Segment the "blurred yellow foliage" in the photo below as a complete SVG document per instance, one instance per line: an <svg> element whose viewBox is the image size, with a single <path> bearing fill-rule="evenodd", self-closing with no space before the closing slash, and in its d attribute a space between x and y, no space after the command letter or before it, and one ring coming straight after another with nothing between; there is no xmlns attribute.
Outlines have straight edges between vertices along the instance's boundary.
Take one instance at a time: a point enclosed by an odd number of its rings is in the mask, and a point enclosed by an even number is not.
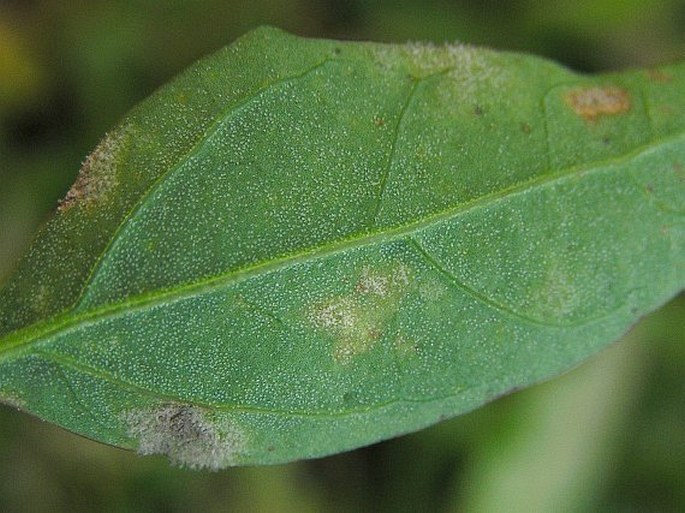
<svg viewBox="0 0 685 513"><path fill-rule="evenodd" d="M35 97L40 94L45 85L45 74L38 60L23 37L25 33L15 29L4 20L0 20L0 109L14 108L35 101Z"/></svg>

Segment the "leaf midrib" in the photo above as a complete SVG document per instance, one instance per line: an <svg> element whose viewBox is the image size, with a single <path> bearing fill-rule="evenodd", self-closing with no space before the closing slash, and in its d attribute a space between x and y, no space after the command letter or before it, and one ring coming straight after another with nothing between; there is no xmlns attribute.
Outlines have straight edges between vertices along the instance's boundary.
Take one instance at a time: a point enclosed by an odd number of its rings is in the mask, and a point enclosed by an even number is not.
<svg viewBox="0 0 685 513"><path fill-rule="evenodd" d="M95 309L74 315L68 312L9 334L0 347L0 361L19 356L26 348L62 331L74 330L102 320L167 303L173 303L255 277L317 259L323 258L352 249L356 249L376 243L391 241L418 232L435 224L518 195L578 175L597 173L657 150L685 138L685 134L679 133L655 142L651 142L623 155L567 168L516 184L411 222L381 231L369 233L291 254L273 260L258 263L209 278L166 289L160 289L128 298L122 301L105 305Z"/></svg>

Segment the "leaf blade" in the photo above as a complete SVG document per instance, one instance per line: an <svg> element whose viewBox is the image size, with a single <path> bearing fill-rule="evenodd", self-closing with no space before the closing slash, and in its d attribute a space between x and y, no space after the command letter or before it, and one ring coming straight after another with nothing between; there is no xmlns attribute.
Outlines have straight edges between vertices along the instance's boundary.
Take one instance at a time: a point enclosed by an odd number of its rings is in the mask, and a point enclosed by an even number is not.
<svg viewBox="0 0 685 513"><path fill-rule="evenodd" d="M326 454L383 439L468 410L503 393L563 371L619 336L640 316L678 292L684 284L682 204L684 191L676 165L685 160L683 125L673 110L682 112L682 100L672 93L685 75L682 66L669 68L672 78L651 103L672 108L652 114L640 92L654 86L640 73L584 78L537 59L478 50L305 41L269 30L258 32L169 86L125 121L143 156L149 154L159 110L193 86L236 66L224 62L260 52L259 65L293 54L300 64L296 73L286 64L276 79L237 78L253 84L240 100L219 105L198 124L176 155L147 178L136 180L136 159L125 159L113 189L123 189L120 203L94 198L108 223L107 240L89 249L88 265L67 298L2 323L0 389L31 411L85 435L146 453L163 452L189 467L278 462ZM47 229L80 236L94 209L83 202L64 209ZM0 294L0 306L36 300L37 276L20 272L16 283L35 282L19 299L13 282ZM46 273L60 277L60 263Z"/></svg>

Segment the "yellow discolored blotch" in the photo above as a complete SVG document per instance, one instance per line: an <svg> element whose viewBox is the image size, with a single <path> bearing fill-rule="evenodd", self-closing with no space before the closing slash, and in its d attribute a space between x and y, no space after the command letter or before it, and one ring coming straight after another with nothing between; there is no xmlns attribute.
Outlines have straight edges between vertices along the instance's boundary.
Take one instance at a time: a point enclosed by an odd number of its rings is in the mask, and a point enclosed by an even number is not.
<svg viewBox="0 0 685 513"><path fill-rule="evenodd" d="M571 276L568 271L564 270L563 266L552 263L549 268L543 276L541 281L531 290L531 295L534 299L534 302L540 305L545 317L551 318L557 320L562 320L574 315L577 311L584 304L586 299L581 292L577 289Z"/></svg>
<svg viewBox="0 0 685 513"><path fill-rule="evenodd" d="M316 328L332 336L335 340L332 353L335 360L340 363L349 363L353 358L370 350L383 335L389 322L397 312L411 280L408 268L402 264L398 264L386 271L382 271L367 266L362 269L357 278L351 282L351 289L349 293L318 304L311 311L309 319Z"/></svg>

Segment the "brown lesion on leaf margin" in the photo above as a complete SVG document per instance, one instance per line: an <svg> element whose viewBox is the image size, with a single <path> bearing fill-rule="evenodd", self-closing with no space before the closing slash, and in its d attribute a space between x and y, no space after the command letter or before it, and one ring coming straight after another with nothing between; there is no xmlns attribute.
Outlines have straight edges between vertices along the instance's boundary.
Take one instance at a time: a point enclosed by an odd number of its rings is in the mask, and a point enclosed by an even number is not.
<svg viewBox="0 0 685 513"><path fill-rule="evenodd" d="M573 110L578 115L588 122L594 122L601 116L609 116L621 114L629 111L631 107L631 98L629 92L622 88L612 86L598 87L577 88L570 91L565 94L565 99L567 103Z"/></svg>
<svg viewBox="0 0 685 513"><path fill-rule="evenodd" d="M77 205L88 206L97 203L106 198L118 184L118 177L117 168L122 153L130 134L130 128L125 125L106 135L93 151L83 162L76 180L58 206L58 212L65 212Z"/></svg>

